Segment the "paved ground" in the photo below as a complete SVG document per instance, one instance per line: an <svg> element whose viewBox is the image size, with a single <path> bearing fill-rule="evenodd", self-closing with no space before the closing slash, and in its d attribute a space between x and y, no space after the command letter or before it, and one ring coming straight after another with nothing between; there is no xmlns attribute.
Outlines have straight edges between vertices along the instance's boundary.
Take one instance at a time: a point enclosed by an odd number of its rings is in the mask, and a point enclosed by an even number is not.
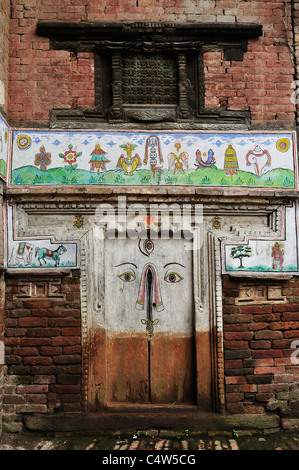
<svg viewBox="0 0 299 470"><path fill-rule="evenodd" d="M187 455L195 451L211 450L299 450L299 433L295 433L277 432L272 434L262 435L257 434L241 436L234 432L230 435L209 437L205 436L202 437L191 435L187 432L179 433L170 437L160 437L157 432L141 433L137 432L131 436L124 438L121 436L70 436L48 437L32 434L3 434L0 439L0 451L36 450L40 451L61 450L86 450L125 451L134 450L157 451L178 451L181 453L185 451ZM120 451L112 454L121 455Z"/></svg>

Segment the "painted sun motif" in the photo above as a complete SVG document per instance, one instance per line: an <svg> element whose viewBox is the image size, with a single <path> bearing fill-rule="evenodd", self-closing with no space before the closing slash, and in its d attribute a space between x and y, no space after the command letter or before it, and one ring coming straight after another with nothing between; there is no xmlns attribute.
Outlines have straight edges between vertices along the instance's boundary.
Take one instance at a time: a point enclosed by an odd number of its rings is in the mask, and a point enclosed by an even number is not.
<svg viewBox="0 0 299 470"><path fill-rule="evenodd" d="M276 144L277 149L282 152L286 152L289 148L290 147L290 143L289 139L285 138L281 138L283 139L279 139Z"/></svg>
<svg viewBox="0 0 299 470"><path fill-rule="evenodd" d="M17 145L20 150L26 150L29 148L30 148L32 142L30 137L26 135L19 135L17 138Z"/></svg>

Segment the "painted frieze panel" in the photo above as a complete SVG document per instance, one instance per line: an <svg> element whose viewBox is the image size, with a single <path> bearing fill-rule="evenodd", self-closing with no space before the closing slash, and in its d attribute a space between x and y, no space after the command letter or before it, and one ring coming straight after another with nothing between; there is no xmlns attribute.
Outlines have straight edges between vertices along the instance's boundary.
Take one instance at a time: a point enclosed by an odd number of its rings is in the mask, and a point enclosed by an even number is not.
<svg viewBox="0 0 299 470"><path fill-rule="evenodd" d="M282 219L281 236L276 238L250 237L243 241L233 242L222 242L222 269L223 273L236 273L248 272L271 273L298 273L298 205L294 203L291 207L283 206L282 211Z"/></svg>
<svg viewBox="0 0 299 470"><path fill-rule="evenodd" d="M139 131L93 131L27 130L13 130L9 185L13 187L20 186L36 187L43 186L114 186L182 186L234 188L238 187L289 190L298 189L295 132L216 132L196 131L174 132L155 131L151 133Z"/></svg>
<svg viewBox="0 0 299 470"><path fill-rule="evenodd" d="M0 113L0 178L4 180L5 182L7 179L7 171L8 157L10 149L10 129L4 118L3 118Z"/></svg>
<svg viewBox="0 0 299 470"><path fill-rule="evenodd" d="M67 241L57 241L52 237L39 236L33 237L18 237L16 233L17 222L15 206L7 203L6 210L6 223L7 267L12 269L29 268L37 269L62 268L77 268L79 264L78 251L78 243Z"/></svg>

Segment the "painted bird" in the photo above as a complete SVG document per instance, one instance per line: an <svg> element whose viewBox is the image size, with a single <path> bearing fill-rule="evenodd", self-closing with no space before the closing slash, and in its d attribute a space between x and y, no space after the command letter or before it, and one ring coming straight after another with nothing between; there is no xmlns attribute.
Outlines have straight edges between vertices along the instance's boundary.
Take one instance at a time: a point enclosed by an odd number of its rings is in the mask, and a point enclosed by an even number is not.
<svg viewBox="0 0 299 470"><path fill-rule="evenodd" d="M141 159L140 158L138 154L135 154L134 158L133 156L132 158L132 152L136 147L136 145L129 143L119 146L124 149L127 154L127 157L123 154L119 157L117 165L117 167L122 168L126 175L128 175L132 176L135 170L142 165Z"/></svg>

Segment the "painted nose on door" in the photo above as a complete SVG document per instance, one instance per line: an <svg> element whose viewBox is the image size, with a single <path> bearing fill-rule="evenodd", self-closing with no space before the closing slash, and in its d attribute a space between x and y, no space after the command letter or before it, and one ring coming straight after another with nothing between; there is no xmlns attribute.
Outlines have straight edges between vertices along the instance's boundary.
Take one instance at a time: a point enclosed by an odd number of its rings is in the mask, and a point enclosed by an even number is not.
<svg viewBox="0 0 299 470"><path fill-rule="evenodd" d="M159 319L153 319L153 307L157 310L163 310L164 308L161 298L161 296L157 271L154 265L148 264L144 267L141 279L139 294L136 305L137 309L144 309L146 308L147 318L140 321L146 325L147 336L149 337L153 336L153 327L158 323Z"/></svg>

